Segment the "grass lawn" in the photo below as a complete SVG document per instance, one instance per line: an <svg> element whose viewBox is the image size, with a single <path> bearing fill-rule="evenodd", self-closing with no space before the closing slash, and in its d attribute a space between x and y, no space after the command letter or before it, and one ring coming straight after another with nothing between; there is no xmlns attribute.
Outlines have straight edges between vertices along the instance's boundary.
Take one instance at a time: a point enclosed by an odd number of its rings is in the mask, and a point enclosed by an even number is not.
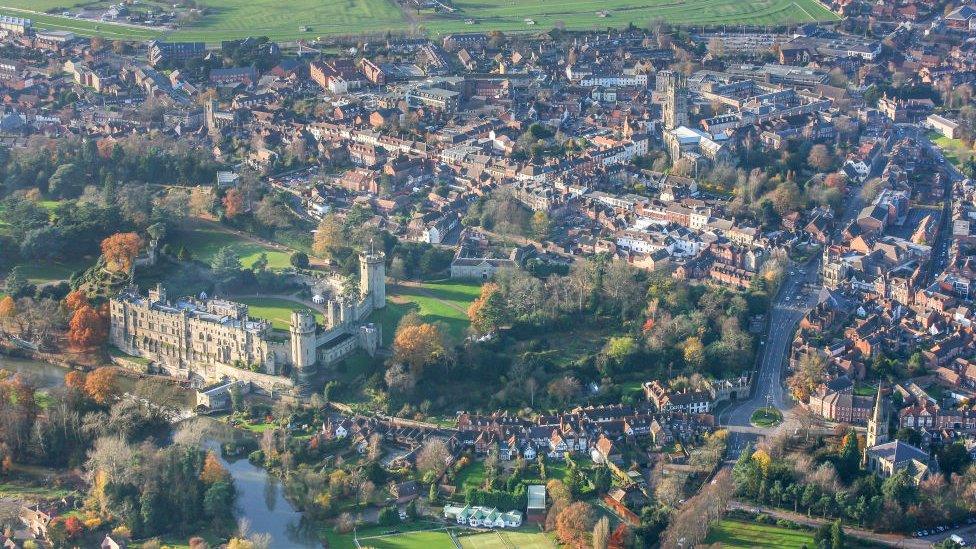
<svg viewBox="0 0 976 549"><path fill-rule="evenodd" d="M950 139L937 132L928 132L927 136L931 141L941 149L946 159L959 167L972 156L973 152L969 150L961 140L957 139Z"/></svg>
<svg viewBox="0 0 976 549"><path fill-rule="evenodd" d="M189 230L179 231L171 240L176 249L184 245L190 253L192 258L208 264L220 249L229 245L239 256L244 267L249 268L257 261L263 252L267 255L268 267L273 270L280 270L290 266L290 254L258 243L217 227L199 227Z"/></svg>
<svg viewBox="0 0 976 549"><path fill-rule="evenodd" d="M751 416L750 420L753 425L760 427L770 427L779 424L783 419L782 413L777 410L778 409L765 407L757 410Z"/></svg>
<svg viewBox="0 0 976 549"><path fill-rule="evenodd" d="M69 31L81 36L102 36L109 39L134 40L139 41L148 40L159 37L161 32L156 30L94 21L39 13L29 10L44 10L67 5L78 5L83 2L59 2L55 0L43 0L39 2L24 0L5 0L0 8L0 15L5 15L19 17L26 17L32 20L35 28Z"/></svg>
<svg viewBox="0 0 976 549"><path fill-rule="evenodd" d="M411 311L418 313L425 322L441 322L445 324L451 336L460 339L464 337L469 324L466 311L471 302L480 295L481 282L473 282L440 281L441 282L425 282L421 288L399 285L388 285L387 296L387 305L383 310L374 312L371 320L382 325L384 346L392 343L396 328L401 318Z"/></svg>
<svg viewBox="0 0 976 549"><path fill-rule="evenodd" d="M479 460L469 464L457 474L455 485L458 487L458 492L464 494L468 488L479 488L484 484L485 476L485 469L484 462Z"/></svg>
<svg viewBox="0 0 976 549"><path fill-rule="evenodd" d="M291 313L296 310L309 309L301 303L279 298L235 298L236 301L246 304L249 308L249 315L254 318L258 318L270 320L274 329L284 330L288 330L291 320ZM316 321L320 324L324 324L324 316L319 311L315 311Z"/></svg>
<svg viewBox="0 0 976 549"><path fill-rule="evenodd" d="M27 278L30 283L37 284L41 284L56 281L67 280L73 272L86 270L95 260L87 260L81 259L68 262L60 262L44 260L21 264L21 273Z"/></svg>
<svg viewBox="0 0 976 549"><path fill-rule="evenodd" d="M545 533L537 532L507 531L499 530L494 532L458 537L463 549L508 549L514 547L521 549L553 549L557 546Z"/></svg>
<svg viewBox="0 0 976 549"><path fill-rule="evenodd" d="M454 545L448 533L443 530L415 532L379 537L365 538L360 537L359 541L361 546L379 549L454 549Z"/></svg>
<svg viewBox="0 0 976 549"><path fill-rule="evenodd" d="M380 547L376 542L390 539L375 536L384 536L384 532L394 529L399 530L402 534L397 537L407 539L413 539L412 533L421 533L440 534L450 545L446 547L453 547L447 533L442 530L443 524L427 521L418 521L410 523L399 524L394 527L388 526L365 526L357 528L357 532L361 545L368 547ZM320 536L326 540L330 547L343 548L355 547L354 536L352 532L345 534L336 533L332 526L325 526L320 531ZM417 547L425 549L429 546L421 542L421 545L383 545L382 547ZM367 543L363 538L370 538ZM438 539L435 534L431 538Z"/></svg>
<svg viewBox="0 0 976 549"><path fill-rule="evenodd" d="M665 0L613 0L609 2L594 0L532 0L484 2L480 0L455 0L451 3L459 9L456 13L431 15L424 17L424 25L433 33L457 32L463 30L485 32L489 30L515 31L548 30L561 21L568 29L587 29L625 26L632 22L643 27L650 18L662 18L671 23L687 25L730 24L744 23L749 24L803 23L816 21L836 20L837 16L814 0L754 0L746 1L724 0L686 0L682 2L672 2ZM476 25L465 25L464 20L474 18ZM527 25L526 19L534 20L535 25ZM600 17L600 11L605 11L608 17Z"/></svg>
<svg viewBox="0 0 976 549"><path fill-rule="evenodd" d="M65 497L71 494L72 490L54 487L49 485L24 485L10 482L0 483L0 497L4 497L23 498L32 500L41 499L57 499Z"/></svg>
<svg viewBox="0 0 976 549"><path fill-rule="evenodd" d="M788 529L775 526L731 520L723 520L712 527L704 543L711 544L720 543L724 548L731 549L739 548L746 549L757 547L775 547L779 549L797 549L814 546L812 534L805 531Z"/></svg>
<svg viewBox="0 0 976 549"><path fill-rule="evenodd" d="M478 0L454 0L455 13L412 13L421 29L432 35L454 32L521 31L546 31L560 22L570 29L603 29L610 26L620 28L632 23L644 27L650 19L661 18L678 25L737 24L791 24L838 19L835 15L814 0L685 0L681 2L666 0L613 0L609 2L594 0L497 0L488 3ZM314 39L319 36L370 33L383 34L387 31L410 31L411 25L393 0L294 0L282 11L280 0L208 0L209 13L202 19L177 30L167 32L37 13L31 11L91 4L90 0L4 0L0 14L30 17L37 27L68 30L84 36L99 34L110 39L147 40L165 34L168 41L202 41L216 45L222 40L264 35L274 40ZM466 19L475 19L475 25L466 25ZM536 25L527 25L526 18L532 19ZM606 18L597 14L604 11Z"/></svg>

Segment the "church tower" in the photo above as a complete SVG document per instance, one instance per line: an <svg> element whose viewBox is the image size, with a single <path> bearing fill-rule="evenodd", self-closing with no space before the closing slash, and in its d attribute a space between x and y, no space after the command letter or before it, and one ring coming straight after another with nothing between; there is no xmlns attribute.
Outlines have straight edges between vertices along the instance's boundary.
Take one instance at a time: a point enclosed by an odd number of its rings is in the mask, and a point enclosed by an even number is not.
<svg viewBox="0 0 976 549"><path fill-rule="evenodd" d="M688 95L687 78L682 74L672 71L663 71L657 76L664 79L663 125L665 130L671 130L681 126L689 126L688 103Z"/></svg>
<svg viewBox="0 0 976 549"><path fill-rule="evenodd" d="M360 292L363 297L370 296L373 309L381 309L385 307L385 254L381 251L374 251L372 243L369 250L365 250L361 252L359 257L360 265Z"/></svg>
<svg viewBox="0 0 976 549"><path fill-rule="evenodd" d="M889 441L888 416L888 410L886 398L883 395L883 383L879 383L879 386L874 408L871 416L868 420L866 442L866 448L870 448Z"/></svg>

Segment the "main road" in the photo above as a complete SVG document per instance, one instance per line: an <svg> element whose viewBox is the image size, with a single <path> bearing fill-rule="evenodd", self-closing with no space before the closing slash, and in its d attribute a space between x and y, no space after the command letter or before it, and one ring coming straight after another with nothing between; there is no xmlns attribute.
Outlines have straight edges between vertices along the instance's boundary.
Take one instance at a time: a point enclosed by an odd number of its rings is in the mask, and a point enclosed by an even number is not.
<svg viewBox="0 0 976 549"><path fill-rule="evenodd" d="M771 303L767 335L761 343L759 364L754 376L753 389L748 399L734 401L717 415L718 423L731 431L729 441L729 458L736 459L745 444L754 440L759 430L752 428L750 420L754 412L768 405L774 406L784 414L784 420L789 418L793 403L791 396L785 390L783 384L783 369L795 331L800 321L817 302L819 293L817 284L820 266L820 258L815 258L802 265L793 265L786 274L780 290Z"/></svg>

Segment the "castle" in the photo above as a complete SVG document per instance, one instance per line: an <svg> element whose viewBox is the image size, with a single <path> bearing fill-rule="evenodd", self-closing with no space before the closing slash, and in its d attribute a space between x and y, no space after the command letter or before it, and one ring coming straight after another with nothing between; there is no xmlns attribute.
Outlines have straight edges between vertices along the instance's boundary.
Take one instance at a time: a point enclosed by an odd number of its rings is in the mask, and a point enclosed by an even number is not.
<svg viewBox="0 0 976 549"><path fill-rule="evenodd" d="M170 301L162 285L158 285L143 298L137 287L131 286L110 301L111 321L110 342L124 353L148 359L154 371L187 380L197 387L216 382L239 381L249 382L253 390L272 394L283 391L296 393L308 387L310 380L322 370L358 349L374 354L381 341L380 327L366 321L372 312L385 306L385 254L371 250L360 253L359 291L343 289L342 280L332 279L330 297L324 301L325 326L318 326L312 312L306 309L293 311L288 332L273 329L267 320L250 318L246 304L220 299L209 299L204 295Z"/></svg>

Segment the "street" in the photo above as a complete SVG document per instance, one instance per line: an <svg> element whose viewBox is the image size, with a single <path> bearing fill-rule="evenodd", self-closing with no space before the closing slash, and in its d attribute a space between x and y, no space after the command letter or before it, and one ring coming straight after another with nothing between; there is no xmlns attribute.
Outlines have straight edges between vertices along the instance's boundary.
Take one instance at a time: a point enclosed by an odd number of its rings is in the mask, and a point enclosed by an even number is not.
<svg viewBox="0 0 976 549"><path fill-rule="evenodd" d="M747 443L755 441L761 430L751 427L750 418L755 411L768 405L774 406L784 414L784 421L789 421L790 410L793 406L792 399L784 389L782 381L783 368L796 327L805 314L817 303L817 282L819 275L820 259L816 258L801 266L793 266L784 279L782 287L771 307L767 336L760 349L761 356L750 398L732 403L718 414L718 423L730 429L728 457L734 461ZM810 290L803 287L808 284L812 285Z"/></svg>

